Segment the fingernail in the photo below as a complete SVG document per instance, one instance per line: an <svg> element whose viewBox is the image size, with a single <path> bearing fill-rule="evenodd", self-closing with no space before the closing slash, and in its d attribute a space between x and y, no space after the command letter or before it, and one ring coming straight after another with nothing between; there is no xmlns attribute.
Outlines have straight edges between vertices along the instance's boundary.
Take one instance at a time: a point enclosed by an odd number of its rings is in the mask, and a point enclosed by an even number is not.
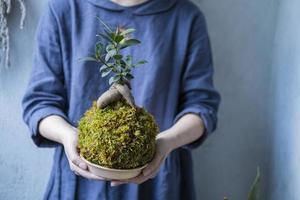
<svg viewBox="0 0 300 200"><path fill-rule="evenodd" d="M118 186L124 184L123 182L111 182L111 186L113 187Z"/></svg>
<svg viewBox="0 0 300 200"><path fill-rule="evenodd" d="M80 162L78 166L82 169L86 170L87 169L87 165L85 163L81 162L81 164Z"/></svg>
<svg viewBox="0 0 300 200"><path fill-rule="evenodd" d="M150 170L144 170L143 173L144 176L148 176L150 174Z"/></svg>
<svg viewBox="0 0 300 200"><path fill-rule="evenodd" d="M116 186L116 183L112 183L110 184L112 187Z"/></svg>

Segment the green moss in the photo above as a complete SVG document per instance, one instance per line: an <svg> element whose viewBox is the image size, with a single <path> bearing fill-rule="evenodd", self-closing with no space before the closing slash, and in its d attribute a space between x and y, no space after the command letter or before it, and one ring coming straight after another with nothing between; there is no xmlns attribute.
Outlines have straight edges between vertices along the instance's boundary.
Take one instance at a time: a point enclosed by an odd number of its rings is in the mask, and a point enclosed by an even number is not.
<svg viewBox="0 0 300 200"><path fill-rule="evenodd" d="M155 139L158 132L158 128L152 115L151 115L142 108L132 108L124 101L119 101L102 109L98 109L95 102L93 105L85 114L83 118L79 122L79 132L78 147L82 155L90 162L103 166L116 169L130 169L142 166L152 160L155 152Z"/></svg>

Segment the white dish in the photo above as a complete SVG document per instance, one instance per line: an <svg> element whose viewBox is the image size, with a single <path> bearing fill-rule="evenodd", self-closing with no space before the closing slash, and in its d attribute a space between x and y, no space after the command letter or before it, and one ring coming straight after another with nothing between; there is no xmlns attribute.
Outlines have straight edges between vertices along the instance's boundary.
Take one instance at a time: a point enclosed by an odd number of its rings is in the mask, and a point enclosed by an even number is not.
<svg viewBox="0 0 300 200"><path fill-rule="evenodd" d="M81 155L79 156L87 163L89 171L96 175L107 179L114 180L124 180L133 178L139 175L143 169L147 166L147 164L141 167L132 169L115 169L109 168L94 164L88 161Z"/></svg>

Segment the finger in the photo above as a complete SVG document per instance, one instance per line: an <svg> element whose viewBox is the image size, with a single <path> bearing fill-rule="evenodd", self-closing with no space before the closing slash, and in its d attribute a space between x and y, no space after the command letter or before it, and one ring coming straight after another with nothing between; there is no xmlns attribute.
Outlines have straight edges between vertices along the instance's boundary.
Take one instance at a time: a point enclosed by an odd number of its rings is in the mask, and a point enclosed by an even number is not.
<svg viewBox="0 0 300 200"><path fill-rule="evenodd" d="M74 152L73 155L72 154L70 159L73 164L84 170L88 170L86 169L88 168L86 163L81 159L77 152L77 150L75 154Z"/></svg>
<svg viewBox="0 0 300 200"><path fill-rule="evenodd" d="M88 171L82 169L75 165L71 163L71 168L73 172L74 170L74 173L78 173L77 174L88 179L97 180L106 180L105 178L97 176Z"/></svg>
<svg viewBox="0 0 300 200"><path fill-rule="evenodd" d="M78 151L76 145L71 144L65 149L69 149L66 152L68 158L70 162L84 170L87 170L87 165L80 157L78 153Z"/></svg>
<svg viewBox="0 0 300 200"><path fill-rule="evenodd" d="M150 179L151 177L150 178L151 173L149 176L145 176L141 174L141 175L130 180L130 182L137 184L141 184Z"/></svg>
<svg viewBox="0 0 300 200"><path fill-rule="evenodd" d="M142 172L144 176L148 176L154 172L157 168L159 168L160 165L164 159L164 157L156 155L154 158Z"/></svg>
<svg viewBox="0 0 300 200"><path fill-rule="evenodd" d="M150 174L148 176L144 176L138 177L136 181L134 182L137 184L141 184L150 179L152 179L156 177L158 173L160 168L159 167Z"/></svg>
<svg viewBox="0 0 300 200"><path fill-rule="evenodd" d="M113 184L118 185L127 183L131 183L140 184L146 181L150 178L151 178L150 175L152 175L151 173L149 176L145 176L142 174L141 174L139 175L138 176L133 178L120 181L112 181Z"/></svg>
<svg viewBox="0 0 300 200"><path fill-rule="evenodd" d="M139 176L132 180L132 182L136 184L140 184L148 180L149 178L150 177L146 176L140 175L142 176Z"/></svg>
<svg viewBox="0 0 300 200"><path fill-rule="evenodd" d="M142 174L138 176L131 179L128 179L124 181L113 181L111 182L111 186L118 186L123 184L132 183L139 184L143 183L148 180L151 179L155 178L157 175L159 171L159 168L156 169L156 170L147 176L145 176Z"/></svg>
<svg viewBox="0 0 300 200"><path fill-rule="evenodd" d="M113 186L111 187L118 186L124 184L128 183L127 182L117 181L112 181L110 185Z"/></svg>

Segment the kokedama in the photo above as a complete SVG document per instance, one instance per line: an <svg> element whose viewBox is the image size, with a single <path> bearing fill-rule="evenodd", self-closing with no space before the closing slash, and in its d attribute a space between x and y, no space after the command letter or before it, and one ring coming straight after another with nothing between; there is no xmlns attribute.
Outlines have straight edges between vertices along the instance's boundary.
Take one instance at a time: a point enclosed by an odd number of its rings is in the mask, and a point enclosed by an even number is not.
<svg viewBox="0 0 300 200"><path fill-rule="evenodd" d="M100 19L99 20L105 28L104 32L97 35L101 40L95 44L95 52L93 56L82 59L84 61L94 61L101 64L100 71L103 77L114 74L109 80L110 88L98 98L98 99L79 122L78 128L79 132L78 147L81 155L87 160L92 163L102 166L115 169L133 169L144 165L151 161L155 153L155 139L158 132L158 127L153 116L144 109L135 105L134 99L131 94L129 81L134 78L131 70L138 66L146 63L145 59L133 64L131 55L122 56L121 50L140 43L140 41L128 36L136 30L130 28L126 29L117 28L113 30Z"/></svg>

